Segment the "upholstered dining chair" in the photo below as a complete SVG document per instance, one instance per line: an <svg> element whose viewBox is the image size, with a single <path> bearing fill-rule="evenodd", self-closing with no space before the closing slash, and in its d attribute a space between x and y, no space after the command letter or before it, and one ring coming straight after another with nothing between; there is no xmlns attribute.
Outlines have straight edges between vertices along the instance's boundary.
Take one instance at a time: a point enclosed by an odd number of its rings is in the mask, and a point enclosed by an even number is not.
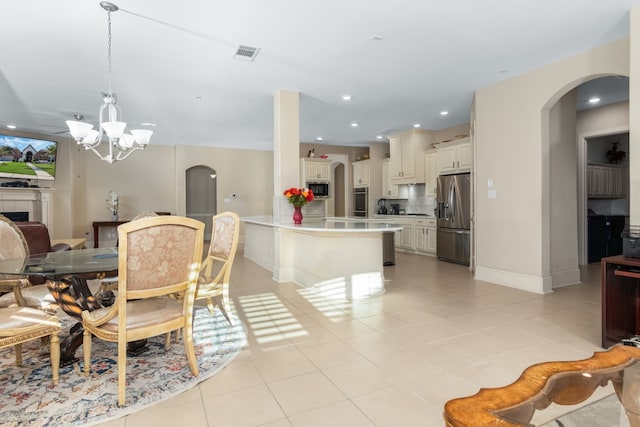
<svg viewBox="0 0 640 427"><path fill-rule="evenodd" d="M44 339L48 338L50 346L50 357L52 369L52 381L55 386L59 380L60 350L59 334L61 327L58 318L55 316L44 312L40 310L28 307L8 307L6 308L0 308L0 348L10 347L13 346L15 351L16 366L22 366L22 344L35 339Z"/></svg>
<svg viewBox="0 0 640 427"><path fill-rule="evenodd" d="M206 299L209 312L214 315L214 301L228 321L232 324L231 315L231 308L229 292L229 286L230 276L237 248L239 236L239 226L240 222L238 214L231 212L223 212L213 216L212 234L208 253L201 266L201 270L198 280L198 287L196 295L196 300Z"/></svg>
<svg viewBox="0 0 640 427"><path fill-rule="evenodd" d="M36 308L43 310L51 314L55 314L57 307L53 298L46 287L41 285L33 286L27 276L5 275L0 275L0 299L0 308L12 306L24 306ZM26 238L20 229L13 221L0 214L0 260L13 260L22 267L30 255L30 251Z"/></svg>
<svg viewBox="0 0 640 427"><path fill-rule="evenodd" d="M111 277L101 279L100 286L100 291L116 290L117 288L118 277L117 276ZM151 211L144 211L134 216L130 221L135 221L146 218L155 217L160 216L156 213ZM119 247L119 242L116 242L116 247Z"/></svg>
<svg viewBox="0 0 640 427"><path fill-rule="evenodd" d="M125 405L126 359L127 343L168 333L182 328L184 346L190 370L194 377L198 375L192 332L193 323L193 305L203 248L204 224L196 220L179 216L158 216L125 223L118 227L119 249L118 287L115 304L109 307L81 312L84 329L83 343L85 376L90 374L91 346L93 336L108 341L118 343L118 405ZM182 298L174 298L177 293Z"/></svg>

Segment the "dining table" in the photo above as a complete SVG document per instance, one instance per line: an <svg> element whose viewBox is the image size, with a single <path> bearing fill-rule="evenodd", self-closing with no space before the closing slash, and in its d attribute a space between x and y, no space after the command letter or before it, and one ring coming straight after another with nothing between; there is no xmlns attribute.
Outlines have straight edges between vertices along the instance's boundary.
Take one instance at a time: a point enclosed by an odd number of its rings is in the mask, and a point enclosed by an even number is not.
<svg viewBox="0 0 640 427"><path fill-rule="evenodd" d="M76 278L85 285L87 279L92 279L117 276L118 268L118 248L114 247L107 248L85 249L55 252L33 255L26 258L8 259L0 260L0 274L20 276L43 276L46 285L35 285L39 286L47 286L57 303L64 312L79 321L71 327L69 335L61 340L61 364L66 365L76 361L75 352L82 342L82 332L81 313L83 309L75 303L75 298L69 298L69 293L60 292L72 278ZM91 292L87 287L86 292Z"/></svg>

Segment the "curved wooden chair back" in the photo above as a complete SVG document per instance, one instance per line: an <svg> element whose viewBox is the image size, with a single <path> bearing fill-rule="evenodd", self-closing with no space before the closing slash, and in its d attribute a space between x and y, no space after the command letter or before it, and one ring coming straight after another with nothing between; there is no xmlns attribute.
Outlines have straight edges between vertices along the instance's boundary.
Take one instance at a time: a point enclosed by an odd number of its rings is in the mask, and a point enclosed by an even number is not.
<svg viewBox="0 0 640 427"><path fill-rule="evenodd" d="M185 351L192 375L199 375L193 343L193 305L203 248L204 224L196 220L179 216L156 216L126 223L118 226L119 248L118 288L115 305L89 312L83 310L85 371L86 376L90 371L91 339L92 335L104 340L118 343L119 405L125 405L126 359L127 343L168 333L182 328Z"/></svg>
<svg viewBox="0 0 640 427"><path fill-rule="evenodd" d="M26 262L30 254L27 242L22 232L11 220L0 214L0 260L15 260L17 270L21 270ZM21 292L21 289L31 286L26 275L22 276L0 274L0 293L10 293L0 298L0 307L7 307L14 304L21 306L26 306L27 304Z"/></svg>
<svg viewBox="0 0 640 427"><path fill-rule="evenodd" d="M212 235L208 254L202 264L197 290L196 299L206 299L209 311L213 314L215 309L214 300L228 321L232 323L230 314L231 310L229 291L230 276L237 248L239 237L239 228L240 220L238 214L231 212L225 212L212 216Z"/></svg>

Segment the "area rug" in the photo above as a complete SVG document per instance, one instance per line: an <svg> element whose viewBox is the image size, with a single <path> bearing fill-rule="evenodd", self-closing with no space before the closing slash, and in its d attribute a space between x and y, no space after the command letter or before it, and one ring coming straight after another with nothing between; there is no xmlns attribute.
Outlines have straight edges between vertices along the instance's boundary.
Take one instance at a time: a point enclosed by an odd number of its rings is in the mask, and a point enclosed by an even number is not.
<svg viewBox="0 0 640 427"><path fill-rule="evenodd" d="M617 396L613 394L589 404L579 409L572 411L545 424L540 427L604 427L608 426L627 427L631 426L626 416Z"/></svg>
<svg viewBox="0 0 640 427"><path fill-rule="evenodd" d="M109 421L143 409L187 390L213 375L224 367L236 356L246 343L246 333L238 320L232 327L218 311L214 317L205 309L198 309L195 314L194 327L194 340L200 375L193 378L189 369L182 341L173 344L168 352L164 348L164 337L150 338L146 352L138 357L128 357L127 369L126 406L118 407L117 402L118 385L117 374L117 345L94 338L92 353L92 374L88 377L83 376L82 346L75 352L80 361L60 369L60 383L54 387L51 382L51 371L48 352L41 350L39 339L23 346L23 367L16 367L13 349L0 349L0 426L88 426ZM65 332L76 322L72 318L61 319Z"/></svg>

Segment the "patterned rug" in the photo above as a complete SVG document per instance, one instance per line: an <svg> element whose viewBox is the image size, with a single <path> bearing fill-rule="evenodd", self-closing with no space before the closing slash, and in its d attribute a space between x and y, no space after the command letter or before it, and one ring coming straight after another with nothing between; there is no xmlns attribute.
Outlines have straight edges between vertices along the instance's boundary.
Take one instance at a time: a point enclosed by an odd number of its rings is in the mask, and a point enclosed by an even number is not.
<svg viewBox="0 0 640 427"><path fill-rule="evenodd" d="M629 427L630 423L618 398L614 393L574 411L568 413L540 427L604 427L608 426Z"/></svg>
<svg viewBox="0 0 640 427"><path fill-rule="evenodd" d="M0 349L0 426L87 426L105 422L130 414L186 391L225 367L239 352L246 343L246 333L238 321L232 327L218 311L214 317L205 309L198 309L196 313L194 324L194 340L199 369L199 377L193 377L189 370L182 341L173 344L168 352L164 350L164 336L150 339L146 353L136 357L128 357L127 369L126 406L117 407L117 345L94 338L92 349L92 373L90 377L83 376L82 346L75 352L80 361L72 365L60 368L60 383L56 386L52 385L48 349L41 351L39 339L23 345L23 367L16 367L13 349ZM70 318L61 319L64 332L76 322Z"/></svg>

